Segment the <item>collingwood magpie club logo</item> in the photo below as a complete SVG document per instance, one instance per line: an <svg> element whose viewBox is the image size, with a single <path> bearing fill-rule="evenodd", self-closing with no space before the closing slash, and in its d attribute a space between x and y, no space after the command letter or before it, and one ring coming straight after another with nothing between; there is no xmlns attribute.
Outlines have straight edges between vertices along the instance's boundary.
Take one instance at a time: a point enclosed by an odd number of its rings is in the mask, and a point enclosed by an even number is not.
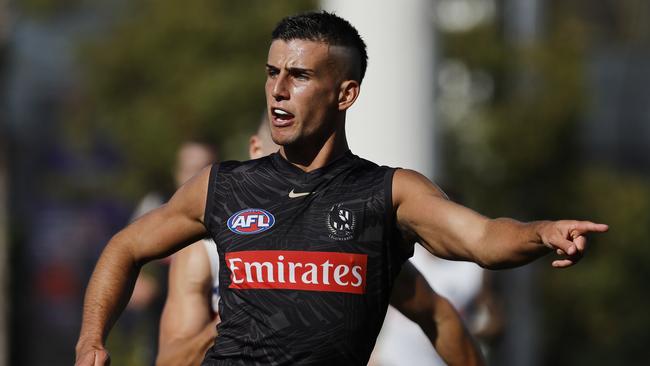
<svg viewBox="0 0 650 366"><path fill-rule="evenodd" d="M356 224L356 218L351 210L345 208L340 204L335 204L330 210L328 214L327 226L330 232L329 238L341 241L353 239L354 231Z"/></svg>

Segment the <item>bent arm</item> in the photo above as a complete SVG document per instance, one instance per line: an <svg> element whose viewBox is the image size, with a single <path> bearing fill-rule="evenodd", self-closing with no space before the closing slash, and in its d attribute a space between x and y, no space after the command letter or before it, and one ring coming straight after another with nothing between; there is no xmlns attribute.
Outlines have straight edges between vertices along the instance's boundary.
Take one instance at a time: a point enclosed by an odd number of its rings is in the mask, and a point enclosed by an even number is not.
<svg viewBox="0 0 650 366"><path fill-rule="evenodd" d="M402 233L412 241L417 241L433 254L446 259L473 261L485 268L496 269L520 266L555 250L558 254L566 257L552 262L555 267L566 267L574 264L579 260L586 246L585 233L607 231L607 226L586 221L565 220L559 221L538 221L526 223L506 218L490 219L470 209L450 201L440 189L419 173L407 170L399 170L395 173L393 187L393 203L396 208L397 224Z"/></svg>
<svg viewBox="0 0 650 366"><path fill-rule="evenodd" d="M170 265L168 294L161 318L159 340L159 351L156 362L156 366L188 366L199 365L205 353L216 337L216 318L213 314L210 305L212 286L212 278L209 260L203 242L197 242L175 254Z"/></svg>
<svg viewBox="0 0 650 366"><path fill-rule="evenodd" d="M451 366L457 365L470 366L484 365L485 363L478 347L462 322L460 316L449 301L435 292L423 276L408 260L397 278L390 302L395 308L408 318L419 325L429 339L432 345L444 361Z"/></svg>
<svg viewBox="0 0 650 366"><path fill-rule="evenodd" d="M205 228L202 223L209 172L209 167L205 170L179 189L168 203L142 217L118 233L110 240L99 259L89 282L85 295L80 336L76 348L78 365L92 364L94 357L88 355L104 352L103 346L107 335L114 322L125 306L131 294L134 282L141 266L152 259L164 257L205 236Z"/></svg>

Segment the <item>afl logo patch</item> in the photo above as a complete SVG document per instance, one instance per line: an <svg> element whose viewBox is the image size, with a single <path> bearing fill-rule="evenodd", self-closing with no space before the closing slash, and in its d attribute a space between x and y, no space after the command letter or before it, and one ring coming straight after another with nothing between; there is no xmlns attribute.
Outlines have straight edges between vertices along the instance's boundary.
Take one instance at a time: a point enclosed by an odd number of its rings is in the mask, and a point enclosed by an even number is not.
<svg viewBox="0 0 650 366"><path fill-rule="evenodd" d="M228 228L233 232L237 234L241 234L245 235L261 233L271 228L275 224L275 219L273 215L267 211L262 209L253 208L240 211L234 214L228 219L227 224Z"/></svg>

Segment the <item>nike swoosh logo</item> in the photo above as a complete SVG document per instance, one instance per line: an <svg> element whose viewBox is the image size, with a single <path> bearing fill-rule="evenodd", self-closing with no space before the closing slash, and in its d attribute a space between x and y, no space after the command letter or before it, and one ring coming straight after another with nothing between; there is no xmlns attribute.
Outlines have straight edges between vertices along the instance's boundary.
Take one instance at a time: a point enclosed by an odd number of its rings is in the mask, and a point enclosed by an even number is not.
<svg viewBox="0 0 650 366"><path fill-rule="evenodd" d="M294 198L303 197L312 194L312 192L304 192L296 193L293 189L288 193L289 198Z"/></svg>

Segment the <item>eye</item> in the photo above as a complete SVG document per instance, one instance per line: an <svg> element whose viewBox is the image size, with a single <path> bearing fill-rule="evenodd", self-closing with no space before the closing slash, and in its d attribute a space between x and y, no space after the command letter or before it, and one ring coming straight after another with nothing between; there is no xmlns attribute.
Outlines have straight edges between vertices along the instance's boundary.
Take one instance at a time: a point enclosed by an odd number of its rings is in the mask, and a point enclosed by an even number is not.
<svg viewBox="0 0 650 366"><path fill-rule="evenodd" d="M306 81L310 79L310 77L308 73L303 71L293 71L295 72L291 72L292 77L297 80L302 81Z"/></svg>
<svg viewBox="0 0 650 366"><path fill-rule="evenodd" d="M266 69L267 77L272 78L273 78L279 74L279 70L275 68L268 68Z"/></svg>

